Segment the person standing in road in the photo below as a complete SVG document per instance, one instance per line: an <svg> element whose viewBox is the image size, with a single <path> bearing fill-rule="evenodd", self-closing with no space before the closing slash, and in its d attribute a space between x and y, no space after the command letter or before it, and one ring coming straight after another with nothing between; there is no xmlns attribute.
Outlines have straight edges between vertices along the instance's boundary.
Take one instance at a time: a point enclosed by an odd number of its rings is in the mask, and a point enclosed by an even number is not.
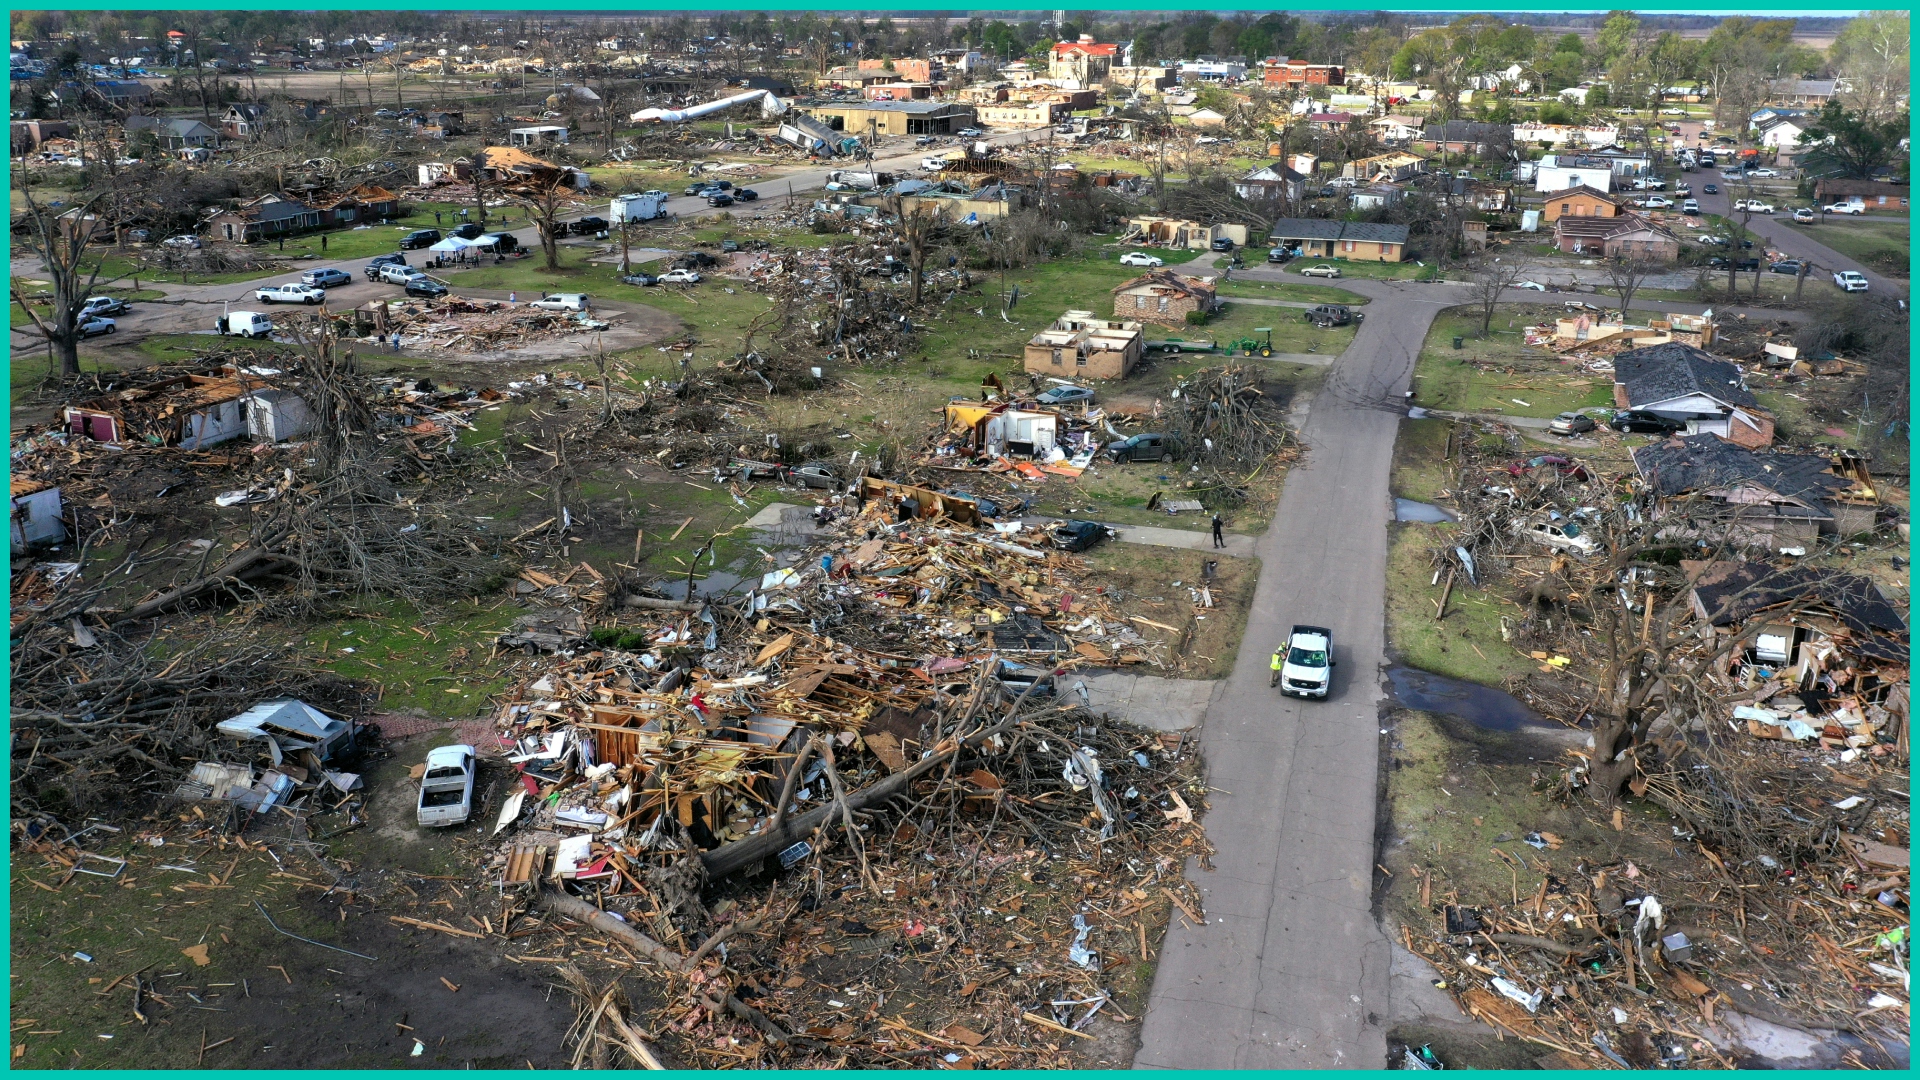
<svg viewBox="0 0 1920 1080"><path fill-rule="evenodd" d="M509 303L511 307L517 303L517 292L510 291L509 298Z"/></svg>
<svg viewBox="0 0 1920 1080"><path fill-rule="evenodd" d="M1270 687L1277 686L1281 676L1287 646L1283 644L1276 648L1272 656L1270 666L1271 672Z"/></svg>
<svg viewBox="0 0 1920 1080"><path fill-rule="evenodd" d="M1223 534L1223 521L1219 514L1215 513L1211 519L1211 526L1213 547L1217 549L1225 546Z"/></svg>

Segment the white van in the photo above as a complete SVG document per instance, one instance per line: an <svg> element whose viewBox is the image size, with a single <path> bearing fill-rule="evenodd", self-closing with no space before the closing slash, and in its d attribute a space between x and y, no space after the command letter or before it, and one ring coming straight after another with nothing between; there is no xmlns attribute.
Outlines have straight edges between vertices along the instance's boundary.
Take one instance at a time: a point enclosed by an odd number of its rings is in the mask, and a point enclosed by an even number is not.
<svg viewBox="0 0 1920 1080"><path fill-rule="evenodd" d="M588 294L574 293L557 293L544 295L540 300L530 302L529 306L538 309L550 311L589 311L593 308Z"/></svg>
<svg viewBox="0 0 1920 1080"><path fill-rule="evenodd" d="M216 321L216 330L222 335L236 335L251 338L264 338L270 335L274 328L270 319L262 313L247 311L232 311Z"/></svg>

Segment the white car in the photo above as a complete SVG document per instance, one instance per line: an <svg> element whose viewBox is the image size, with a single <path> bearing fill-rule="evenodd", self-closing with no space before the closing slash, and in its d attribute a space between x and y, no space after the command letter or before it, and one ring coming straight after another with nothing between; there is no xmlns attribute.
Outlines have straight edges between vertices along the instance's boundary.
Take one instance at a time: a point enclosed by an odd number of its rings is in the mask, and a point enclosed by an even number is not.
<svg viewBox="0 0 1920 1080"><path fill-rule="evenodd" d="M1663 196L1655 195L1644 200L1640 203L1643 207L1651 209L1656 208L1669 208L1674 205L1671 200Z"/></svg>
<svg viewBox="0 0 1920 1080"><path fill-rule="evenodd" d="M443 827L464 824L471 815L476 759L475 747L465 744L437 747L428 753L418 797L417 820L422 827Z"/></svg>
<svg viewBox="0 0 1920 1080"><path fill-rule="evenodd" d="M189 234L180 234L162 241L162 246L190 249L198 249L203 246L201 240L196 236Z"/></svg>
<svg viewBox="0 0 1920 1080"><path fill-rule="evenodd" d="M1545 517L1537 517L1527 521L1516 522L1513 527L1515 531L1536 541L1555 548L1587 554L1594 552L1597 545L1592 537L1583 533L1578 524L1568 519L1555 521Z"/></svg>
<svg viewBox="0 0 1920 1080"><path fill-rule="evenodd" d="M1686 110L1681 108L1669 108L1662 110L1662 115L1673 116L1679 116L1683 117L1687 115Z"/></svg>
<svg viewBox="0 0 1920 1080"><path fill-rule="evenodd" d="M1761 200L1747 200L1743 199L1733 202L1733 211L1744 211L1769 215L1773 214L1775 209L1772 205Z"/></svg>
<svg viewBox="0 0 1920 1080"><path fill-rule="evenodd" d="M1688 198L1681 203L1680 209L1683 214L1696 215L1700 213L1701 209L1699 204L1696 199Z"/></svg>
<svg viewBox="0 0 1920 1080"><path fill-rule="evenodd" d="M1824 209L1827 213L1839 214L1860 215L1864 214L1865 206L1863 202L1846 202L1827 205Z"/></svg>
<svg viewBox="0 0 1920 1080"><path fill-rule="evenodd" d="M300 283L290 283L281 285L263 287L256 290L254 298L264 303L289 303L318 304L324 301L326 295L325 290L314 286Z"/></svg>
<svg viewBox="0 0 1920 1080"><path fill-rule="evenodd" d="M659 283L668 284L692 284L700 282L702 278L700 274L690 269L669 270L658 278Z"/></svg>
<svg viewBox="0 0 1920 1080"><path fill-rule="evenodd" d="M1159 267L1164 265L1164 260L1143 252L1130 252L1122 255L1119 259L1120 264L1124 265L1144 267Z"/></svg>
<svg viewBox="0 0 1920 1080"><path fill-rule="evenodd" d="M1860 272L1849 270L1835 273L1833 277L1835 284L1846 292L1869 291L1869 282Z"/></svg>
<svg viewBox="0 0 1920 1080"><path fill-rule="evenodd" d="M1799 208L1794 211L1792 215L1792 220L1797 223L1812 223L1816 221L1817 216L1815 211L1810 208Z"/></svg>
<svg viewBox="0 0 1920 1080"><path fill-rule="evenodd" d="M302 273L301 283L322 288L351 284L353 279L349 274L336 268L319 268Z"/></svg>
<svg viewBox="0 0 1920 1080"><path fill-rule="evenodd" d="M1514 282L1511 288L1543 292L1547 290L1544 284L1528 280Z"/></svg>
<svg viewBox="0 0 1920 1080"><path fill-rule="evenodd" d="M1761 168L1751 171L1750 176L1757 178L1777 178L1781 176L1779 172L1771 168Z"/></svg>
<svg viewBox="0 0 1920 1080"><path fill-rule="evenodd" d="M1302 276L1314 277L1337 278L1343 276L1340 268L1327 264L1318 264L1314 266L1305 268L1299 271Z"/></svg>
<svg viewBox="0 0 1920 1080"><path fill-rule="evenodd" d="M83 338L101 335L110 335L116 332L117 327L114 319L94 316L82 318L77 326L78 331Z"/></svg>

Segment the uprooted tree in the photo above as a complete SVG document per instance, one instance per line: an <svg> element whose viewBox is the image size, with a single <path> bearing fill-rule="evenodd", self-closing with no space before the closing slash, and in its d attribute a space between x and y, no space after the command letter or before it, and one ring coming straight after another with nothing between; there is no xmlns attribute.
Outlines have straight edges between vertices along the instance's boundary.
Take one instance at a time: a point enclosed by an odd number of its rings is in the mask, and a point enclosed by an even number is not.
<svg viewBox="0 0 1920 1080"><path fill-rule="evenodd" d="M570 209L570 188L560 176L547 180L536 181L516 198L516 203L527 210L537 229L547 270L559 270L559 241L565 227L559 218Z"/></svg>

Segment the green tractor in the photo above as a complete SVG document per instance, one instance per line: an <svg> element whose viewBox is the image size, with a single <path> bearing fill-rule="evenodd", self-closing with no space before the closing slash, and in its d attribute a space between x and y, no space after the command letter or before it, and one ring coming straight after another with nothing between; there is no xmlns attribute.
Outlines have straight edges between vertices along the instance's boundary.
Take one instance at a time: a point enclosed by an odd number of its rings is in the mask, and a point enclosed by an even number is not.
<svg viewBox="0 0 1920 1080"><path fill-rule="evenodd" d="M1249 356L1271 357L1273 353L1272 340L1272 328L1254 328L1253 333L1259 337L1248 337L1222 343L1229 355L1244 353Z"/></svg>

